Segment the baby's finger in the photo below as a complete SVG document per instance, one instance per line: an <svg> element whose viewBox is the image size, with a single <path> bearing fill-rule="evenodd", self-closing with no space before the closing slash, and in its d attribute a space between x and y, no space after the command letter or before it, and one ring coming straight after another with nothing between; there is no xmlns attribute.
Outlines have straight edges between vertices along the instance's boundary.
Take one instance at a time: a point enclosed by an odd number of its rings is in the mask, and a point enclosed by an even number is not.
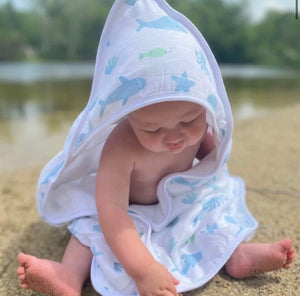
<svg viewBox="0 0 300 296"><path fill-rule="evenodd" d="M179 296L176 290L175 288L175 291L168 291L170 290L166 291L166 295L164 296Z"/></svg>
<svg viewBox="0 0 300 296"><path fill-rule="evenodd" d="M180 284L180 283L172 274L172 280L174 285L176 285Z"/></svg>
<svg viewBox="0 0 300 296"><path fill-rule="evenodd" d="M171 292L173 296L179 296L179 295L175 287L175 283L174 286L173 284L169 291Z"/></svg>

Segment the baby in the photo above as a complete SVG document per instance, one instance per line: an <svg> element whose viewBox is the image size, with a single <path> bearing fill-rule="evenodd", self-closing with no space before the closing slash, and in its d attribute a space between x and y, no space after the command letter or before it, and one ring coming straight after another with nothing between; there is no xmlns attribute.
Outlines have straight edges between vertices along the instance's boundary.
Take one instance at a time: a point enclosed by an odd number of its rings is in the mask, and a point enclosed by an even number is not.
<svg viewBox="0 0 300 296"><path fill-rule="evenodd" d="M113 130L106 142L102 154L97 178L96 193L96 200L101 228L110 247L126 271L134 280L140 295L178 295L175 286L179 283L163 265L156 261L142 242L128 214L128 207L131 203L148 205L157 203L156 189L159 181L165 176L171 173L185 171L191 167L195 157L201 160L214 149L214 141L208 130L205 109L200 105L189 102L178 101L153 104L133 112ZM55 296L64 295L68 296L81 295L82 286L89 274L92 257L91 251L79 242L76 238L72 236L61 263L38 258L24 254L19 254L18 258L20 265L17 271L23 288L33 290ZM294 257L294 250L291 239L287 239L271 244L258 243L248 244L241 243L226 264L226 271L235 278L244 278L265 272L290 267Z"/></svg>
<svg viewBox="0 0 300 296"><path fill-rule="evenodd" d="M270 244L247 243L258 225L247 209L244 200L244 182L239 178L229 176L226 164L230 152L232 132L232 114L219 69L209 48L199 31L183 16L169 7L165 0L116 0L109 15L101 37L95 70L94 82L89 103L77 119L71 129L62 153L58 154L43 171L38 184L37 203L41 216L50 224L58 226L68 222L72 235L61 263L34 257L23 253L18 255L19 266L17 271L21 287L56 296L80 296L83 284L90 275L93 286L102 296L140 296L178 296L178 293L198 288L207 282L225 265L227 271L232 277L242 279L261 273L290 267L296 251L290 238ZM194 166L195 159L200 162Z"/></svg>

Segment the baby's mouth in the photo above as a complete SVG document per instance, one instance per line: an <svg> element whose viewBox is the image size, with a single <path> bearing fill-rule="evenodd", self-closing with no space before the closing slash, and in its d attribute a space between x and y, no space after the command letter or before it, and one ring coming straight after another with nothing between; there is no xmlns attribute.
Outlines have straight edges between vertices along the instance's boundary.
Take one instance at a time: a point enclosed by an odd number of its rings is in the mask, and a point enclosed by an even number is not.
<svg viewBox="0 0 300 296"><path fill-rule="evenodd" d="M184 143L183 141L175 144L168 145L168 147L169 151L175 151L179 150L183 147Z"/></svg>

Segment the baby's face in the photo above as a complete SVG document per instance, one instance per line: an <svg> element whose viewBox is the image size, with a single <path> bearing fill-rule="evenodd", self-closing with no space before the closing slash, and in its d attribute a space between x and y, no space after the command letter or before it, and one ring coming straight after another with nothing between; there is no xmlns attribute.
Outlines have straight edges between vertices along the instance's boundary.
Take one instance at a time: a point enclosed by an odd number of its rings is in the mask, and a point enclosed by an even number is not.
<svg viewBox="0 0 300 296"><path fill-rule="evenodd" d="M128 116L128 120L136 136L141 144L147 149L153 152L160 152L167 151L171 153L180 153L187 147L192 146L204 139L207 130L206 113L205 108L198 104L190 102L180 101L176 101L172 102L166 102L154 104L140 109L129 114Z"/></svg>

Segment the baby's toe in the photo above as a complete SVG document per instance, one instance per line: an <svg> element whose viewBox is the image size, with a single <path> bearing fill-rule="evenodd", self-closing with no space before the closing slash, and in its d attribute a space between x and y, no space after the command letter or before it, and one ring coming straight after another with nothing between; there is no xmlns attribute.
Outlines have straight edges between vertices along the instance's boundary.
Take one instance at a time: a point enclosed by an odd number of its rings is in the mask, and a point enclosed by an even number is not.
<svg viewBox="0 0 300 296"><path fill-rule="evenodd" d="M29 285L25 282L20 282L20 284L21 288L25 289L29 289Z"/></svg>
<svg viewBox="0 0 300 296"><path fill-rule="evenodd" d="M17 269L17 275L21 276L24 275L25 275L25 270L24 266L19 266Z"/></svg>

